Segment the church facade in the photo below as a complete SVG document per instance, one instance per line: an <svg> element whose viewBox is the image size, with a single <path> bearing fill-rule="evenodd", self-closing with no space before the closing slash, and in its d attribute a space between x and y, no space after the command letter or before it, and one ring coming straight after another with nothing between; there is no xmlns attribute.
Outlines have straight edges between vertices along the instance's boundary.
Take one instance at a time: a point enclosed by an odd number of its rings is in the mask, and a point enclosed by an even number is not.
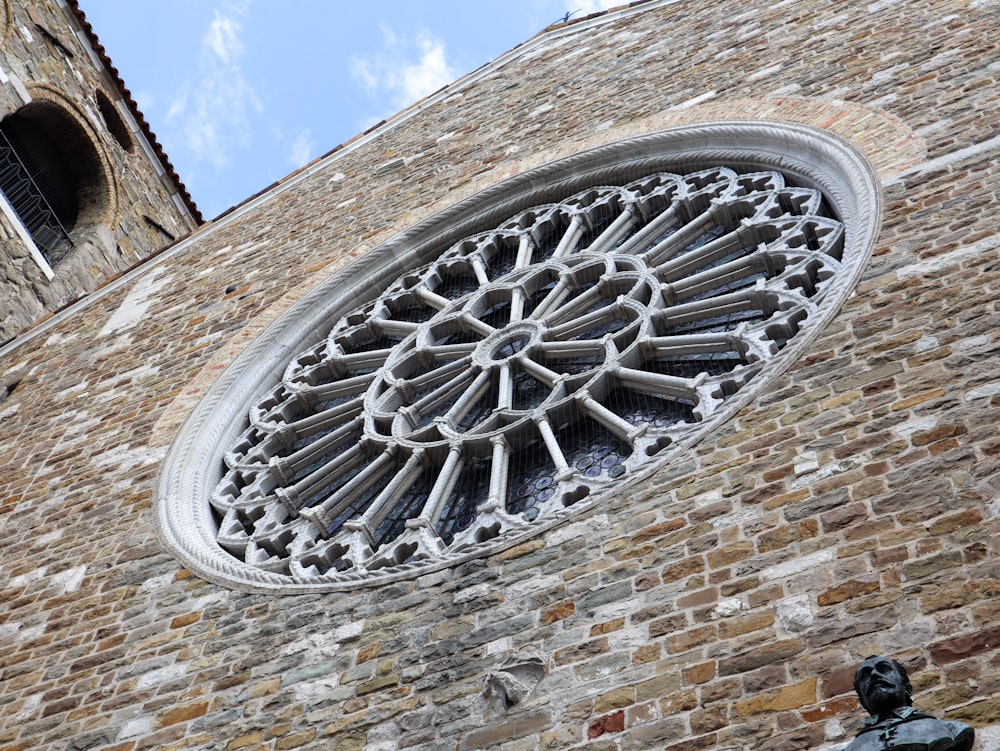
<svg viewBox="0 0 1000 751"><path fill-rule="evenodd" d="M75 3L7 4L0 127L15 161L41 154L57 239L1 175L4 345L0 346L0 749L434 750L843 749L866 719L851 687L855 669L869 654L891 655L907 668L919 710L976 727L978 750L1000 745L1000 609L997 334L1000 238L994 218L1000 193L1000 5L990 0L844 3L648 0L550 28L204 225ZM59 150L57 133L71 133L79 150Z"/></svg>

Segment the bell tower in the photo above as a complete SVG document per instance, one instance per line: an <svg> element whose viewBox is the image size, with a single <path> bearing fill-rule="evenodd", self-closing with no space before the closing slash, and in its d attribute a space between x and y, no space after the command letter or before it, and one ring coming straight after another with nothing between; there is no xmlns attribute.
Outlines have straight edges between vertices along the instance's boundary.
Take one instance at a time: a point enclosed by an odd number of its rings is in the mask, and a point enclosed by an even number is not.
<svg viewBox="0 0 1000 751"><path fill-rule="evenodd" d="M147 256L196 228L202 221L200 215L75 0L0 0L0 344L52 312L74 301Z"/></svg>

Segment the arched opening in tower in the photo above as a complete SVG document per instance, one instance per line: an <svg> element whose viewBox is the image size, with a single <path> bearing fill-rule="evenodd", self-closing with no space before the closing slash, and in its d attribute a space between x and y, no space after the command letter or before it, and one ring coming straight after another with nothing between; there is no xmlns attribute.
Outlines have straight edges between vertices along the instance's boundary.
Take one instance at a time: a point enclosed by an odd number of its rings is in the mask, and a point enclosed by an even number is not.
<svg viewBox="0 0 1000 751"><path fill-rule="evenodd" d="M48 262L54 267L73 250L73 229L96 221L102 210L105 198L104 179L96 149L84 130L66 111L51 102L35 101L0 122L0 190Z"/></svg>

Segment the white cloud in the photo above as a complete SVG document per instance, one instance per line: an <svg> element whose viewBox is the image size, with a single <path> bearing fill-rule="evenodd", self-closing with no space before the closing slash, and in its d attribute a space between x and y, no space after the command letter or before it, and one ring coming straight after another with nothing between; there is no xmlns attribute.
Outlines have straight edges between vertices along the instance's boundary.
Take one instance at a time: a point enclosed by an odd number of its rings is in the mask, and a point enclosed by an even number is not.
<svg viewBox="0 0 1000 751"><path fill-rule="evenodd" d="M371 95L387 99L393 109L401 109L441 88L455 79L459 73L448 62L444 43L425 31L418 32L415 37L407 38L396 34L391 28L382 27L383 43L381 49L373 56L365 58L353 58L351 62L351 74L353 79Z"/></svg>
<svg viewBox="0 0 1000 751"><path fill-rule="evenodd" d="M216 171L225 168L232 160L234 150L250 146L253 117L262 111L263 107L255 91L242 70L241 59L244 53L242 18L247 10L248 2L227 2L214 11L213 19L203 37L199 61L199 80L173 101L168 109L167 120L175 123L183 131L183 141L197 163L211 165Z"/></svg>
<svg viewBox="0 0 1000 751"><path fill-rule="evenodd" d="M205 45L225 64L232 64L243 53L243 46L239 36L242 31L242 26L234 15L225 15L216 10L214 18L203 40ZM237 13L242 13L246 8L236 9Z"/></svg>
<svg viewBox="0 0 1000 751"><path fill-rule="evenodd" d="M312 157L315 148L315 144L310 130L306 129L299 132L296 137L291 147L287 160L293 169L297 169L307 163Z"/></svg>
<svg viewBox="0 0 1000 751"><path fill-rule="evenodd" d="M628 0L565 0L564 4L567 12L574 14L574 17L586 16L592 13L603 11L615 7L627 4Z"/></svg>
<svg viewBox="0 0 1000 751"><path fill-rule="evenodd" d="M157 97L148 89L142 88L132 92L133 98L137 105L140 112L147 112L153 110L157 103Z"/></svg>
<svg viewBox="0 0 1000 751"><path fill-rule="evenodd" d="M184 113L188 105L188 96L187 92L183 92L171 102L167 114L167 119L172 120Z"/></svg>

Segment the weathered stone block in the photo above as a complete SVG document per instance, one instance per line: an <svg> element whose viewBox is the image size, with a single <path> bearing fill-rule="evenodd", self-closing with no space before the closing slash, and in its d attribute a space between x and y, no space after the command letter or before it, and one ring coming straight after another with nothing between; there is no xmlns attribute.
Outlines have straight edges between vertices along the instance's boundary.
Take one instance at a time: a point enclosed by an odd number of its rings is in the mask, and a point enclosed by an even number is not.
<svg viewBox="0 0 1000 751"><path fill-rule="evenodd" d="M732 657L719 660L719 675L724 676L747 672L775 662L785 661L800 653L806 648L806 644L800 638L782 640L750 650L742 654Z"/></svg>
<svg viewBox="0 0 1000 751"><path fill-rule="evenodd" d="M842 584L828 589L817 596L817 603L821 606L827 606L839 603L852 598L865 594L878 591L880 586L878 581L873 579L868 581L855 580L847 581Z"/></svg>
<svg viewBox="0 0 1000 751"><path fill-rule="evenodd" d="M933 643L928 648L935 664L942 665L980 654L988 650L996 649L1000 641L1000 627L993 627L975 633Z"/></svg>
<svg viewBox="0 0 1000 751"><path fill-rule="evenodd" d="M795 709L815 703L817 699L817 678L811 678L799 683L784 687L778 691L756 696L746 700L735 702L733 709L737 715L748 716L765 712L777 712Z"/></svg>
<svg viewBox="0 0 1000 751"><path fill-rule="evenodd" d="M587 728L587 739L593 739L608 734L619 733L623 731L625 726L625 713L622 711L617 711L599 718L591 722Z"/></svg>
<svg viewBox="0 0 1000 751"><path fill-rule="evenodd" d="M537 734L549 729L552 724L550 714L542 709L528 714L516 714L509 717L504 722L490 725L468 733L461 739L459 746L460 751L470 751L474 749L484 749L527 736Z"/></svg>
<svg viewBox="0 0 1000 751"><path fill-rule="evenodd" d="M209 701L200 701L168 709L159 716L159 726L164 727L179 723L186 722L205 715L208 710Z"/></svg>

